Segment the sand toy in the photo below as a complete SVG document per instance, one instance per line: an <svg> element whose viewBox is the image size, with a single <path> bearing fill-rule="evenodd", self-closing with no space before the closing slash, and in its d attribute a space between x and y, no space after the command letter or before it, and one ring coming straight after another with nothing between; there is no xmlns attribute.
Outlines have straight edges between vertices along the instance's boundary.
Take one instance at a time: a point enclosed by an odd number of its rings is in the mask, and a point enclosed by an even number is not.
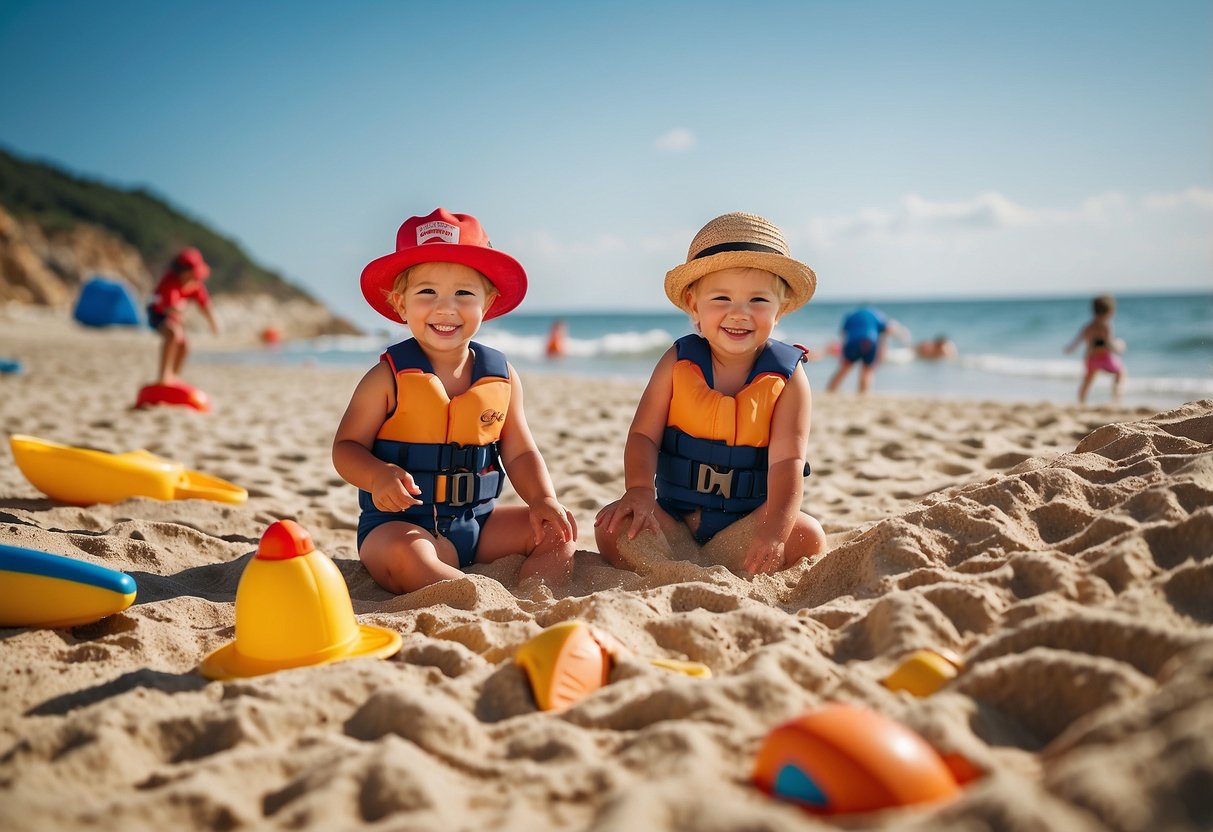
<svg viewBox="0 0 1213 832"><path fill-rule="evenodd" d="M207 656L198 668L206 677L221 680L261 675L291 668L323 664L362 657L387 658L400 650L403 638L398 632L356 621L347 585L334 562L316 549L309 533L293 520L281 520L270 525L262 537L255 557L248 563L240 579L235 602L235 640Z"/></svg>
<svg viewBox="0 0 1213 832"><path fill-rule="evenodd" d="M210 397L204 392L182 380L167 384L151 384L140 388L134 408L138 409L156 405L165 405L189 407L204 413L211 410Z"/></svg>
<svg viewBox="0 0 1213 832"><path fill-rule="evenodd" d="M904 690L917 697L926 697L936 692L957 676L964 667L964 661L951 650L918 650L911 654L891 673L881 682L889 689L895 691Z"/></svg>
<svg viewBox="0 0 1213 832"><path fill-rule="evenodd" d="M827 705L773 729L763 741L756 758L754 782L762 791L796 803L811 812L822 814L866 812L950 799L960 791L956 778L941 756L916 733L895 721L864 708L835 703Z"/></svg>
<svg viewBox="0 0 1213 832"><path fill-rule="evenodd" d="M19 374L24 369L20 360L14 358L0 357L0 375L9 374Z"/></svg>
<svg viewBox="0 0 1213 832"><path fill-rule="evenodd" d="M581 621L569 620L552 625L519 647L515 654L515 661L526 673L538 706L543 710L563 710L607 684L613 659L627 655L625 648L611 637ZM707 666L697 662L668 659L648 660L654 666L692 677L709 678L712 673Z"/></svg>
<svg viewBox="0 0 1213 832"><path fill-rule="evenodd" d="M243 504L248 498L247 490L221 479L186 469L183 464L157 456L143 449L115 454L102 451L68 446L31 436L17 434L9 438L16 465L33 485L53 500L76 505L90 505L98 503L113 503L140 496L162 500L203 499L232 504Z"/></svg>
<svg viewBox="0 0 1213 832"><path fill-rule="evenodd" d="M83 561L30 549L0 545L0 627L70 627L94 622L125 609L133 603L136 595L136 583L130 575Z"/></svg>

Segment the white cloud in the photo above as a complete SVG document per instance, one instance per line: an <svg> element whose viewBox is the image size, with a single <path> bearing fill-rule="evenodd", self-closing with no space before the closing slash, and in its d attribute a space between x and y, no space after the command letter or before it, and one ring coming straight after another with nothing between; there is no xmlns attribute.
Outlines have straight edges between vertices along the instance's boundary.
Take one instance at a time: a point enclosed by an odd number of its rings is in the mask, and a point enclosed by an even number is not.
<svg viewBox="0 0 1213 832"><path fill-rule="evenodd" d="M678 127L668 131L656 139L655 147L660 150L670 152L684 152L694 147L696 143L696 136L690 129Z"/></svg>
<svg viewBox="0 0 1213 832"><path fill-rule="evenodd" d="M1131 220L1145 212L1191 209L1203 211L1213 210L1213 191L1193 187L1179 193L1155 194L1133 199L1114 191L1091 196L1072 206L1052 207L1032 207L1021 204L998 192L986 192L961 201L934 201L916 194L905 195L893 208L864 208L848 215L811 218L807 224L808 239L816 246L828 247L847 239L882 239L954 235L960 232L1024 228L1043 228L1082 225L1098 225Z"/></svg>
<svg viewBox="0 0 1213 832"><path fill-rule="evenodd" d="M1149 194L1142 200L1146 210L1157 211L1180 209L1189 207L1206 211L1213 210L1213 190L1196 187L1191 187L1181 192L1170 194Z"/></svg>

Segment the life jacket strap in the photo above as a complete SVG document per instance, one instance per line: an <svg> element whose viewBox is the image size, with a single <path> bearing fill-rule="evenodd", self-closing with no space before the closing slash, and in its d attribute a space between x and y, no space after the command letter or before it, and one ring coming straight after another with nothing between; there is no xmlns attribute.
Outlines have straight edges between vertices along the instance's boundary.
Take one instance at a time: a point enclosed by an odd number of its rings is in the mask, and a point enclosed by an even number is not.
<svg viewBox="0 0 1213 832"><path fill-rule="evenodd" d="M767 448L741 445L732 446L723 441L692 436L676 427L666 427L663 434L661 449L663 453L696 461L720 468L736 468L761 470L765 471L767 467Z"/></svg>
<svg viewBox="0 0 1213 832"><path fill-rule="evenodd" d="M378 458L398 465L411 473L418 471L442 472L479 471L497 466L499 454L497 442L486 445L462 445L456 442L429 444L377 439L371 451Z"/></svg>
<svg viewBox="0 0 1213 832"><path fill-rule="evenodd" d="M500 471L493 470L482 473L468 471L445 474L429 472L409 472L421 492L418 498L425 502L459 507L477 504L498 497L502 490L504 477Z"/></svg>
<svg viewBox="0 0 1213 832"><path fill-rule="evenodd" d="M657 477L670 485L707 495L716 494L728 499L766 498L766 469L760 470L714 466L694 460L661 453L658 458Z"/></svg>

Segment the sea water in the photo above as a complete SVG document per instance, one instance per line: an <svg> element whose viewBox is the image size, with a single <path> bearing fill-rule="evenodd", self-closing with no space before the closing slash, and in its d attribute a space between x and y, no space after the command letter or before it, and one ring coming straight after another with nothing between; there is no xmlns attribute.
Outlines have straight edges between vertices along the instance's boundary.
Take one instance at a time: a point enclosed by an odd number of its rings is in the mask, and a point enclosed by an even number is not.
<svg viewBox="0 0 1213 832"><path fill-rule="evenodd" d="M1082 345L1068 355L1062 350L1091 318L1090 296L1079 298L894 301L872 303L912 333L909 344L892 339L874 378L875 393L980 400L1073 402L1083 373ZM503 351L522 375L555 374L644 380L673 340L692 331L688 317L672 309L668 312L620 312L514 313L485 323L475 339ZM1181 295L1119 295L1112 328L1127 346L1123 358L1128 374L1123 403L1168 407L1213 395L1213 293ZM387 343L408 336L403 327L396 335L326 338L288 343L273 351L211 355L207 360L309 362L371 367ZM780 321L774 337L824 352L838 337L839 324L856 302L816 300ZM914 357L913 344L945 334L957 347L958 356L953 360L927 361ZM815 393L822 394L838 360L828 355L804 365ZM568 326L563 358L546 357L547 334L557 318ZM1088 396L1089 404L1111 400L1111 377L1100 373ZM842 389L855 390L857 370L853 368Z"/></svg>

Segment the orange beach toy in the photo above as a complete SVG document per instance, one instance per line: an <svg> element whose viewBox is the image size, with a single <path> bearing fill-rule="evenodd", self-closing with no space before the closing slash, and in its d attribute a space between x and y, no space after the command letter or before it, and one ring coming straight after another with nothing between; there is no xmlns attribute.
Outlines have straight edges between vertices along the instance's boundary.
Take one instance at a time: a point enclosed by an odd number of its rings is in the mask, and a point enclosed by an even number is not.
<svg viewBox="0 0 1213 832"><path fill-rule="evenodd" d="M551 625L519 647L515 654L515 661L526 673L539 708L543 710L563 710L607 684L614 657L626 655L626 649L613 638L581 621L570 620ZM653 659L648 662L653 666L695 678L710 678L712 674L707 666L697 662L668 659Z"/></svg>
<svg viewBox="0 0 1213 832"><path fill-rule="evenodd" d="M210 412L212 403L206 393L182 380L168 384L153 384L142 387L138 393L135 408L139 409L155 405L169 405L189 407L202 412Z"/></svg>
<svg viewBox="0 0 1213 832"><path fill-rule="evenodd" d="M938 753L915 732L891 719L862 708L834 702L775 728L765 738L757 755L753 782L764 792L796 803L812 813L829 814L864 812L950 799L960 790L955 776Z"/></svg>
<svg viewBox="0 0 1213 832"><path fill-rule="evenodd" d="M235 602L235 640L205 657L198 670L209 678L221 680L260 675L286 669L364 657L387 658L399 651L403 643L400 633L380 627L357 623L348 589L339 569L328 557L316 550L310 534L292 519L273 522L261 538L256 557L248 563L240 579Z"/></svg>

